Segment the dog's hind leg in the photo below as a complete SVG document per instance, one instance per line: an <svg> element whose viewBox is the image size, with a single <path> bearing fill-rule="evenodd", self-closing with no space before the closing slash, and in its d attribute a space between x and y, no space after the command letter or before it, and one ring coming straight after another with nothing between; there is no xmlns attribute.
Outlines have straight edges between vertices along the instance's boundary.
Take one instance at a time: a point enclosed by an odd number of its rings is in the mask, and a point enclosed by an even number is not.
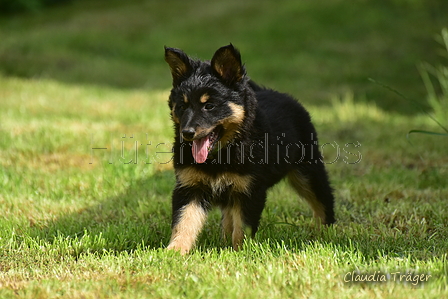
<svg viewBox="0 0 448 299"><path fill-rule="evenodd" d="M331 224L335 222L334 209L334 198L332 193L332 189L329 183L328 176L323 164L312 164L308 165L300 165L289 173L288 176L289 181L299 195L305 199L312 208L315 218L319 219L322 224Z"/></svg>
<svg viewBox="0 0 448 299"><path fill-rule="evenodd" d="M229 236L231 236L232 243L234 250L238 250L241 248L244 238L244 232L242 215L240 206L237 203L236 205L228 206L221 208L222 212L222 230L223 238L225 239Z"/></svg>

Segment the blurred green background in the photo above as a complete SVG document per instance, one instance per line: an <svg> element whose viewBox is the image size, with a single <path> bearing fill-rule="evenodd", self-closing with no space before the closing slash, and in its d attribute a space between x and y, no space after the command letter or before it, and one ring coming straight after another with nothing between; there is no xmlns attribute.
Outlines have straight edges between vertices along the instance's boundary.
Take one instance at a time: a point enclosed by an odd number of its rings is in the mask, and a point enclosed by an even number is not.
<svg viewBox="0 0 448 299"><path fill-rule="evenodd" d="M292 94L303 102L324 106L335 96L353 92L355 100L373 102L382 109L407 114L419 113L420 107L407 101L377 84L370 82L369 77L390 86L416 101L425 104L427 94L417 66L423 61L435 66L446 61L446 54L438 37L442 28L448 26L448 0L360 0L348 1L338 0L304 1L289 0L277 1L233 0L221 1L131 0L127 1L109 0L64 0L0 0L0 75L32 78L46 78L79 84L105 85L122 88L164 90L170 87L171 77L163 59L163 45L181 48L191 55L203 59L210 59L216 49L231 42L240 50L250 76L260 84Z"/></svg>

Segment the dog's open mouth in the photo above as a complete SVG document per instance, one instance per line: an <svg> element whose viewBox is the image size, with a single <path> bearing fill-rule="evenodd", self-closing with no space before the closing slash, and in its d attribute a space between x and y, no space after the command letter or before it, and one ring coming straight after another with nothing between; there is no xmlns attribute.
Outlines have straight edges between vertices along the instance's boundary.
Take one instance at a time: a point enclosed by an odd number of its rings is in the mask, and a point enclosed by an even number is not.
<svg viewBox="0 0 448 299"><path fill-rule="evenodd" d="M198 163L204 163L207 159L209 153L214 149L215 145L220 138L221 127L216 127L213 131L206 136L200 139L194 140L193 139L192 153L194 160Z"/></svg>

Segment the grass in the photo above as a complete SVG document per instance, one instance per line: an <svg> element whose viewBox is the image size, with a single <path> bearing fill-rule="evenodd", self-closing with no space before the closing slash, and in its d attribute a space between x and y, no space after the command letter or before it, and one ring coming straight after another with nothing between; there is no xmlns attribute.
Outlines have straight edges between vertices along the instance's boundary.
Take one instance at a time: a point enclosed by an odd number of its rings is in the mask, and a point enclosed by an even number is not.
<svg viewBox="0 0 448 299"><path fill-rule="evenodd" d="M436 26L428 20L412 28L407 36L397 36L407 24L427 13L423 9L366 2L370 9L359 16L341 1L329 1L323 6L305 2L288 2L263 19L257 14L272 8L268 2L230 2L224 6L216 1L207 4L208 14L195 9L196 5L173 2L132 1L128 3L91 1L75 3L36 14L13 16L0 20L0 66L0 204L2 211L0 222L0 298L7 298L397 298L442 298L448 295L447 227L446 202L448 198L446 139L422 134L413 134L411 146L405 136L412 128L436 132L440 127L428 117L402 104L392 107L387 102L399 98L375 85L363 84L364 68L391 79L411 61L432 61L433 57L423 50L435 47L430 37L414 52L410 50L411 41ZM242 251L235 252L219 239L219 214L212 213L194 251L185 257L164 250L170 235L170 195L174 182L169 153L172 131L167 103L170 75L161 58L164 43L185 48L207 58L217 46L229 42L233 36L247 58L250 74L260 82L308 99L303 101L311 113L318 131L337 199L336 212L338 223L333 227L319 231L311 220L311 211L283 181L271 190L257 238L246 242ZM390 278L388 283L351 283L344 280L353 271L366 274L379 273L430 274L428 282L415 284ZM314 12L302 22L322 27L310 27L302 53L287 35L293 25L285 21L296 20L294 11ZM417 99L424 88L416 68L389 84ZM399 54L394 62L367 61L363 53L382 51L367 48L377 37L379 45L394 44ZM384 38L375 33L356 32L382 22L392 27ZM342 29L329 36L324 33L331 22L341 22ZM330 66L325 72L315 69L325 56ZM360 24L358 29L343 21L347 14ZM337 71L346 60L353 67L351 72ZM353 50L339 55L331 51L336 46ZM374 12L406 15L403 20ZM309 43L314 32L326 38ZM354 40L360 36L367 36L359 45ZM155 12L152 18L142 18L149 11ZM168 21L166 16L176 16L176 21ZM341 15L329 13L340 8ZM208 27L202 24L213 21L214 26ZM294 60L286 55L296 51ZM264 59L268 52L273 59ZM185 35L194 29L193 36Z"/></svg>
<svg viewBox="0 0 448 299"><path fill-rule="evenodd" d="M435 37L448 23L445 12L448 8L445 0L433 0L427 5L418 5L419 1L358 1L354 3L338 0L327 0L319 5L310 1L283 1L281 6L268 1L169 1L155 1L133 0L125 4L121 1L91 1L79 0L68 6L59 6L34 14L26 14L0 19L0 70L3 74L31 78L50 78L71 83L105 85L124 88L167 89L170 76L160 55L164 45L181 48L190 54L209 59L218 47L231 42L241 50L251 76L261 82L317 104L325 105L334 93L355 92L356 100L374 101L383 109L409 114L420 112L416 108L387 91L369 82L368 77L383 82L401 91L410 91L413 97L425 104L426 90L416 69L418 62L425 61L433 65L440 61Z"/></svg>
<svg viewBox="0 0 448 299"><path fill-rule="evenodd" d="M428 92L428 101L432 108L433 115L429 115L439 126L445 133L431 132L415 130L408 132L411 133L419 133L443 136L448 136L448 130L446 126L448 117L448 67L443 65L435 67L427 64L422 64L421 68L420 66L422 77ZM448 54L448 29L444 28L441 35L442 43L445 47ZM436 88L431 79L430 75L434 76L438 84L438 89Z"/></svg>

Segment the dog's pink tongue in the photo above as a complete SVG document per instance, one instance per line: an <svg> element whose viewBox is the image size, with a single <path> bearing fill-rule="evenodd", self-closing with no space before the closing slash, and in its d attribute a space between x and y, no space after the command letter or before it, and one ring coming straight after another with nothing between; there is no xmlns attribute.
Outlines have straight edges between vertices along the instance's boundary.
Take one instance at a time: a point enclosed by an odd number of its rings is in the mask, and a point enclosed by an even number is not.
<svg viewBox="0 0 448 299"><path fill-rule="evenodd" d="M193 143L192 150L192 154L194 158L197 163L203 163L206 161L208 154L208 148L210 144L210 140L208 136L198 140L194 140Z"/></svg>

